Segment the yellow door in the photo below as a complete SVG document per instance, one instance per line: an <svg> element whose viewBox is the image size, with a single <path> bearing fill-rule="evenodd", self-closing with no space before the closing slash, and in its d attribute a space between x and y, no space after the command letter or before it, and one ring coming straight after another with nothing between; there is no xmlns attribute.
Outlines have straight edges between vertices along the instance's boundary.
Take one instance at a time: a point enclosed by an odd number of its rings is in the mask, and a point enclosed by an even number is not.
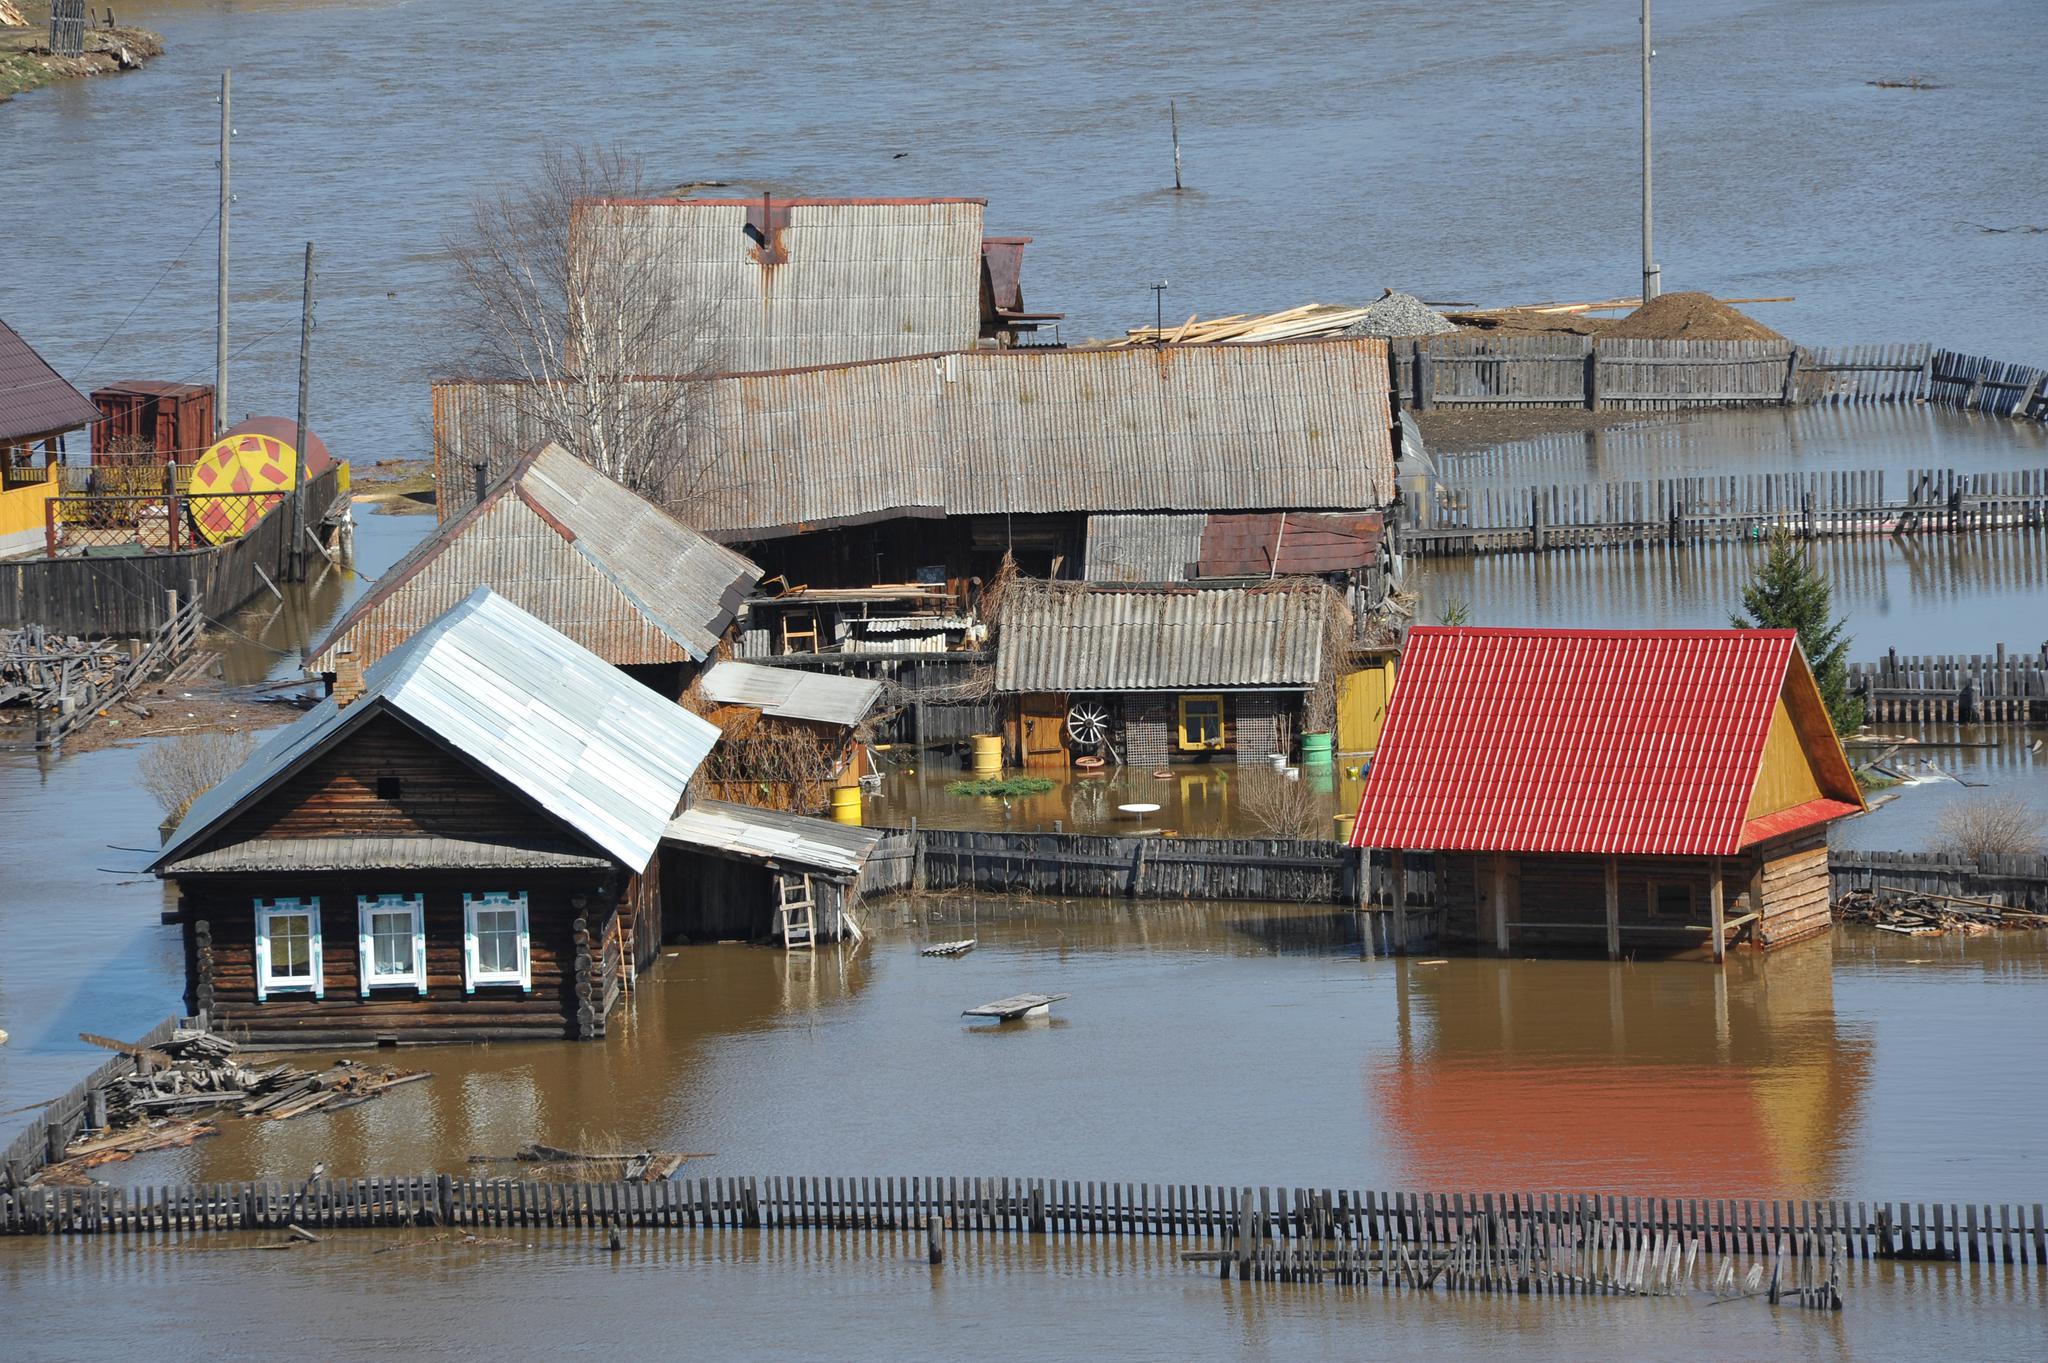
<svg viewBox="0 0 2048 1363"><path fill-rule="evenodd" d="M1062 768L1067 767L1069 756L1064 734L1066 708L1063 696L1033 695L1025 697L1021 708L1023 765L1028 768Z"/></svg>
<svg viewBox="0 0 2048 1363"><path fill-rule="evenodd" d="M1395 661L1389 657L1376 660L1340 679L1337 700L1337 743L1341 751L1351 753L1375 750L1379 742L1395 680Z"/></svg>

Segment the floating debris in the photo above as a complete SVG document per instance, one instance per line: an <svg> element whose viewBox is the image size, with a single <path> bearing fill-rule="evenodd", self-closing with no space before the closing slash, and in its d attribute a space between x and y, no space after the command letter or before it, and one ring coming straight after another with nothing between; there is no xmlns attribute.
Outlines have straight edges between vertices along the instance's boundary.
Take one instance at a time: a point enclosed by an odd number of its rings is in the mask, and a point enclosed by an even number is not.
<svg viewBox="0 0 2048 1363"><path fill-rule="evenodd" d="M1836 899L1832 907L1835 921L1862 924L1901 935L1932 936L1956 931L1984 932L1999 928L2038 929L2048 926L2048 915L2002 905L1990 900L1959 897L1933 893L1874 888L1851 890Z"/></svg>
<svg viewBox="0 0 2048 1363"><path fill-rule="evenodd" d="M977 939L964 939L934 944L920 949L920 955L930 957L949 957L963 955L972 950L977 945Z"/></svg>

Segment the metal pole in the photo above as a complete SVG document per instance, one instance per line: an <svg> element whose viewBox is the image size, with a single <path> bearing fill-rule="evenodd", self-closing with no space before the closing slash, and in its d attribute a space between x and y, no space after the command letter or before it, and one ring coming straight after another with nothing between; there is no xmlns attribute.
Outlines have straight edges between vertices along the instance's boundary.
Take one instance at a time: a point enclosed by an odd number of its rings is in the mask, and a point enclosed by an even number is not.
<svg viewBox="0 0 2048 1363"><path fill-rule="evenodd" d="M214 435L217 439L231 423L227 415L228 389L229 269L230 237L230 152L232 133L230 99L230 70L224 70L221 77L219 142L216 365L214 391L215 422Z"/></svg>
<svg viewBox="0 0 2048 1363"><path fill-rule="evenodd" d="M314 244L308 241L305 250L304 277L302 296L302 323L299 353L298 396L294 449L293 497L290 551L288 562L291 581L303 581L305 573L304 537L307 529L304 500L309 390L309 353L313 318Z"/></svg>
<svg viewBox="0 0 2048 1363"><path fill-rule="evenodd" d="M1170 100L1169 108L1172 133L1174 172L1174 189L1177 193L1183 190L1182 179L1180 145L1178 139L1177 116L1177 101Z"/></svg>
<svg viewBox="0 0 2048 1363"><path fill-rule="evenodd" d="M1168 281L1162 280L1150 286L1155 293L1155 344L1163 344L1165 340L1163 328L1163 294L1168 286Z"/></svg>
<svg viewBox="0 0 2048 1363"><path fill-rule="evenodd" d="M1642 0L1641 17L1642 186L1642 298L1645 303L1658 296L1661 290L1661 270L1654 258L1652 196L1652 70L1651 9L1650 0Z"/></svg>

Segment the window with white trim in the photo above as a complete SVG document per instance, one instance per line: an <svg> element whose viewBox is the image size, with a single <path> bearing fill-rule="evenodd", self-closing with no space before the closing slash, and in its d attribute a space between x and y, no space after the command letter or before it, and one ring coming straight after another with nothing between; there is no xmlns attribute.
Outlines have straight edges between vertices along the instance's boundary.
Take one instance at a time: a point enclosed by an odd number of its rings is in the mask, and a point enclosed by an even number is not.
<svg viewBox="0 0 2048 1363"><path fill-rule="evenodd" d="M325 998L318 898L254 899L255 924L256 996L260 1003L273 993L309 993L316 998Z"/></svg>
<svg viewBox="0 0 2048 1363"><path fill-rule="evenodd" d="M466 990L473 993L477 987L509 985L531 990L530 936L526 893L489 892L464 895L465 922Z"/></svg>
<svg viewBox="0 0 2048 1363"><path fill-rule="evenodd" d="M358 897L359 927L359 970L361 995L367 997L373 988L413 987L420 996L427 994L423 901L423 896L384 895Z"/></svg>

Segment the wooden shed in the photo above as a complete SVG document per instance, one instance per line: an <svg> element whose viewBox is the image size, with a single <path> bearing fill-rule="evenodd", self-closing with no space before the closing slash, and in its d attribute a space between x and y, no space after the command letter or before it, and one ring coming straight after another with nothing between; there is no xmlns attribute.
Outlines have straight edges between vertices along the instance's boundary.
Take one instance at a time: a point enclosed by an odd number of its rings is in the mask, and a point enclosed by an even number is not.
<svg viewBox="0 0 2048 1363"><path fill-rule="evenodd" d="M1608 955L1705 947L1718 960L1732 941L1770 947L1824 933L1831 922L1826 826L1867 807L1792 630L1629 631L1417 628L1411 631L1381 741L1363 791L1351 845L1386 854L1398 870L1405 850L1434 850L1448 925L1501 952L1603 942Z"/></svg>
<svg viewBox="0 0 2048 1363"><path fill-rule="evenodd" d="M703 671L681 697L683 704L719 727L723 737L703 770L699 792L708 797L761 808L805 814L825 812L834 790L852 790L873 767L859 733L882 695L883 683L873 680L721 659Z"/></svg>
<svg viewBox="0 0 2048 1363"><path fill-rule="evenodd" d="M718 731L483 587L385 657L357 683L345 672L330 697L270 740L187 812L152 869L177 883L186 957L188 1007L263 1045L599 1036L633 975L652 960L660 942L657 850Z"/></svg>

